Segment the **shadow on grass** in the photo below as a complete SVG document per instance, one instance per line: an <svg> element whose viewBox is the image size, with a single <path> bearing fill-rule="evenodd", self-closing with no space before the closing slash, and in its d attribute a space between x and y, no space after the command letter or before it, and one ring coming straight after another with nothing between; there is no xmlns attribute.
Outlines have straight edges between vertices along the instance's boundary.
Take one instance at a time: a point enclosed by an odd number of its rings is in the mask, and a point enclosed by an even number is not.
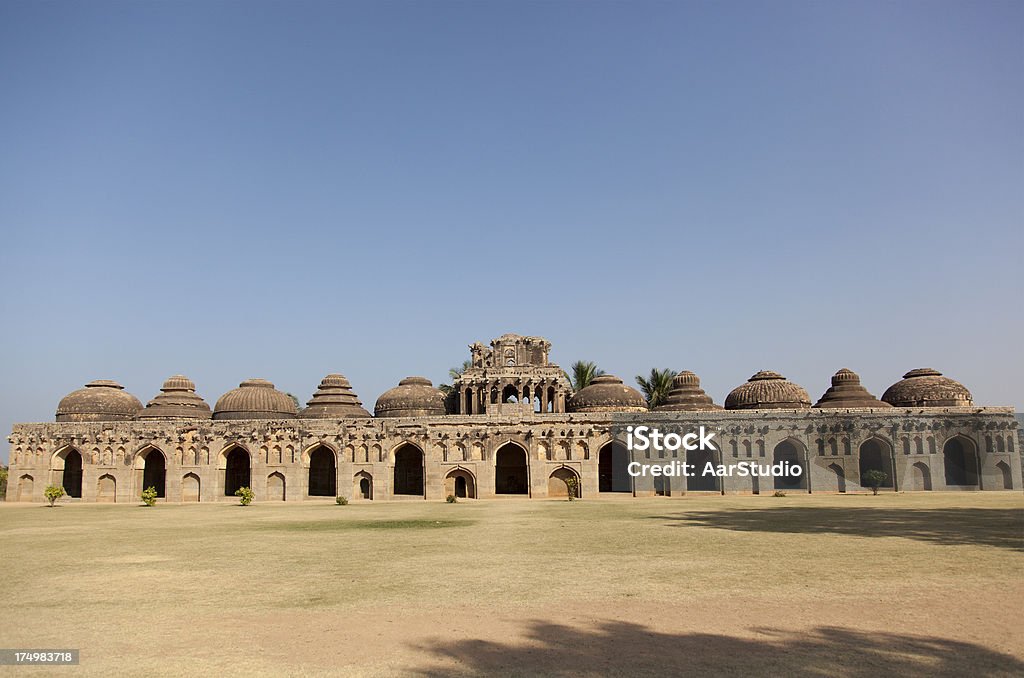
<svg viewBox="0 0 1024 678"><path fill-rule="evenodd" d="M855 507L847 508L825 507L777 507L775 508L694 511L673 515L651 516L652 519L669 521L676 526L696 526L733 530L803 534L828 533L868 537L901 537L950 545L983 545L1024 551L1024 510L964 508L948 509L916 509Z"/></svg>
<svg viewBox="0 0 1024 678"><path fill-rule="evenodd" d="M1024 662L972 643L955 640L877 632L865 632L846 628L822 627L799 633L769 629L754 629L754 639L704 633L666 634L640 625L615 621L605 622L592 629L580 629L554 623L531 621L521 645L471 639L439 641L417 648L437 658L438 666L420 668L414 672L426 676L474 675L561 676L770 675L774 676L799 675L870 677L882 675L917 676L1024 676Z"/></svg>

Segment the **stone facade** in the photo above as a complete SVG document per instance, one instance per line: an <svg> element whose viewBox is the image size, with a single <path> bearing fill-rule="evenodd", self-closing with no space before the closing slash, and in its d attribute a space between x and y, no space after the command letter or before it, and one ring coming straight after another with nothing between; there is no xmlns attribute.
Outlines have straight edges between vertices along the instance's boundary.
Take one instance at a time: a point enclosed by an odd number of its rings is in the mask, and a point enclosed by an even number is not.
<svg viewBox="0 0 1024 678"><path fill-rule="evenodd" d="M566 497L566 479L576 478L579 496L589 498L618 493L646 496L710 492L733 493L862 491L860 473L874 467L887 473L887 491L1022 489L1019 427L1012 408L964 406L942 407L855 407L722 409L707 400L707 409L636 412L631 393L621 412L604 405L597 411L565 412L572 388L558 366L548 363L549 343L539 338L504 335L487 348L472 345L473 365L453 387L460 413L419 416L369 416L352 397L351 416L326 419L322 413L242 419L214 415L180 416L180 406L167 418L143 417L90 420L88 407L77 400L76 421L16 424L10 436L9 501L42 501L45 486L60 483L84 501L136 502L143 488L154 485L167 502L237 501L232 492L241 485L252 486L257 501L345 496L353 500L443 499L450 494L467 497ZM705 477L633 478L623 472L631 459L646 464L683 460L682 454L629 451L616 442L629 424L686 432L702 427L715 432L716 452L688 451L685 461L698 465L793 461L808 470L798 478ZM436 390L423 378L412 378L411 385L436 408ZM262 392L244 406L279 411L284 406ZM416 409L416 399L404 391L386 402ZM348 384L341 375L329 375L328 387L347 393ZM685 372L678 388L699 389L699 379ZM91 389L121 399L116 387L105 384ZM273 389L266 381L249 380L244 388ZM185 377L175 376L167 384L192 385ZM178 395L174 403L194 401Z"/></svg>

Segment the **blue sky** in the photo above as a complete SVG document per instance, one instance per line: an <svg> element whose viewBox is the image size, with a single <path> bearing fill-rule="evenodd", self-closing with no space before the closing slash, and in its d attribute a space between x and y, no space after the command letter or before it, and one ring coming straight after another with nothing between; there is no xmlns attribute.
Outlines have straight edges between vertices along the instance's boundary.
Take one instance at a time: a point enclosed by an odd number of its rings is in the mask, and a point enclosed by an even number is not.
<svg viewBox="0 0 1024 678"><path fill-rule="evenodd" d="M837 368L851 367L877 396L908 369L930 365L966 383L979 404L1024 406L1020 349L1024 199L1024 6L1013 2L630 2L8 2L0 3L0 274L4 330L0 335L0 423L51 420L59 397L95 378L116 378L145 403L171 373L187 373L209 403L247 377L263 376L305 401L326 372L344 372L367 405L408 374L440 380L468 355L467 344L509 332L547 336L561 365L585 358L628 380L654 366L695 370L717 401L759 369L777 369L819 398Z"/></svg>

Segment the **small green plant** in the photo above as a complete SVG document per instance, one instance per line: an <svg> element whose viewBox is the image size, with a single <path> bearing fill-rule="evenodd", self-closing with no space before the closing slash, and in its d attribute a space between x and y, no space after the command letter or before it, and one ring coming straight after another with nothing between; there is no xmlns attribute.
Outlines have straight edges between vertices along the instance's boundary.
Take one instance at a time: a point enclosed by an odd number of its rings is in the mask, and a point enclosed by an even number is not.
<svg viewBox="0 0 1024 678"><path fill-rule="evenodd" d="M66 495L65 489L61 486L49 485L44 491L44 496L49 502L49 506L53 507L56 501Z"/></svg>
<svg viewBox="0 0 1024 678"><path fill-rule="evenodd" d="M881 470L871 469L862 474L861 478L863 483L872 490L873 495L877 495L879 487L887 480L888 475Z"/></svg>
<svg viewBox="0 0 1024 678"><path fill-rule="evenodd" d="M147 487L141 494L140 497L145 506L151 507L155 505L158 495L155 487Z"/></svg>
<svg viewBox="0 0 1024 678"><path fill-rule="evenodd" d="M773 494L772 496L777 497L785 497L787 493L781 490L776 490Z"/></svg>
<svg viewBox="0 0 1024 678"><path fill-rule="evenodd" d="M337 505L341 505L343 506L348 504L349 503L347 498L343 496L337 496L336 499L336 503Z"/></svg>
<svg viewBox="0 0 1024 678"><path fill-rule="evenodd" d="M247 506L251 504L254 497L254 493L252 489L248 487L239 487L234 494L240 498L240 504L243 506Z"/></svg>
<svg viewBox="0 0 1024 678"><path fill-rule="evenodd" d="M5 498L9 472L7 467L0 466L0 500L3 500Z"/></svg>
<svg viewBox="0 0 1024 678"><path fill-rule="evenodd" d="M457 498L454 494L450 494L446 496L446 502L449 503L457 503Z"/></svg>
<svg viewBox="0 0 1024 678"><path fill-rule="evenodd" d="M567 488L568 496L568 501L576 501L578 494L578 481L575 476L571 476L564 479Z"/></svg>

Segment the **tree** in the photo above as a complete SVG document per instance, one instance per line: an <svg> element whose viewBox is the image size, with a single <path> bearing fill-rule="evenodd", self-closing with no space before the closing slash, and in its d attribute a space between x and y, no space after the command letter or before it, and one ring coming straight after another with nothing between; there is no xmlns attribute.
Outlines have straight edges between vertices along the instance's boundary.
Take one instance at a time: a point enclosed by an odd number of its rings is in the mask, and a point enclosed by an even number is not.
<svg viewBox="0 0 1024 678"><path fill-rule="evenodd" d="M4 499L6 495L6 491L8 480L8 473L9 475L8 467L4 466L0 466L0 500Z"/></svg>
<svg viewBox="0 0 1024 678"><path fill-rule="evenodd" d="M295 405L296 409L301 411L302 407L300 402L298 398L292 393L289 392L285 394L292 400Z"/></svg>
<svg viewBox="0 0 1024 678"><path fill-rule="evenodd" d="M649 378L645 378L640 375L636 376L636 380L648 402L648 407L652 410L664 403L672 386L672 382L677 373L670 369L666 369L660 370L652 367Z"/></svg>
<svg viewBox="0 0 1024 678"><path fill-rule="evenodd" d="M577 392L590 384L594 378L605 374L604 370L598 368L594 362L588 361L577 361L571 365L571 374L566 371L565 375L571 383L573 392Z"/></svg>
<svg viewBox="0 0 1024 678"><path fill-rule="evenodd" d="M468 368L472 367L472 361L467 359L463 362L461 366L450 368L448 375L452 382L457 381ZM448 397L451 394L454 388L452 384L440 383L437 388Z"/></svg>
<svg viewBox="0 0 1024 678"><path fill-rule="evenodd" d="M885 472L876 469L872 469L865 472L860 476L863 484L871 488L874 495L877 495L879 487L887 480L888 476Z"/></svg>
<svg viewBox="0 0 1024 678"><path fill-rule="evenodd" d="M49 506L53 508L55 501L66 495L63 486L60 486L49 485L44 491L44 496L49 502Z"/></svg>
<svg viewBox="0 0 1024 678"><path fill-rule="evenodd" d="M157 490L152 486L147 488L141 493L140 497L144 504L149 507L154 506L158 497Z"/></svg>

